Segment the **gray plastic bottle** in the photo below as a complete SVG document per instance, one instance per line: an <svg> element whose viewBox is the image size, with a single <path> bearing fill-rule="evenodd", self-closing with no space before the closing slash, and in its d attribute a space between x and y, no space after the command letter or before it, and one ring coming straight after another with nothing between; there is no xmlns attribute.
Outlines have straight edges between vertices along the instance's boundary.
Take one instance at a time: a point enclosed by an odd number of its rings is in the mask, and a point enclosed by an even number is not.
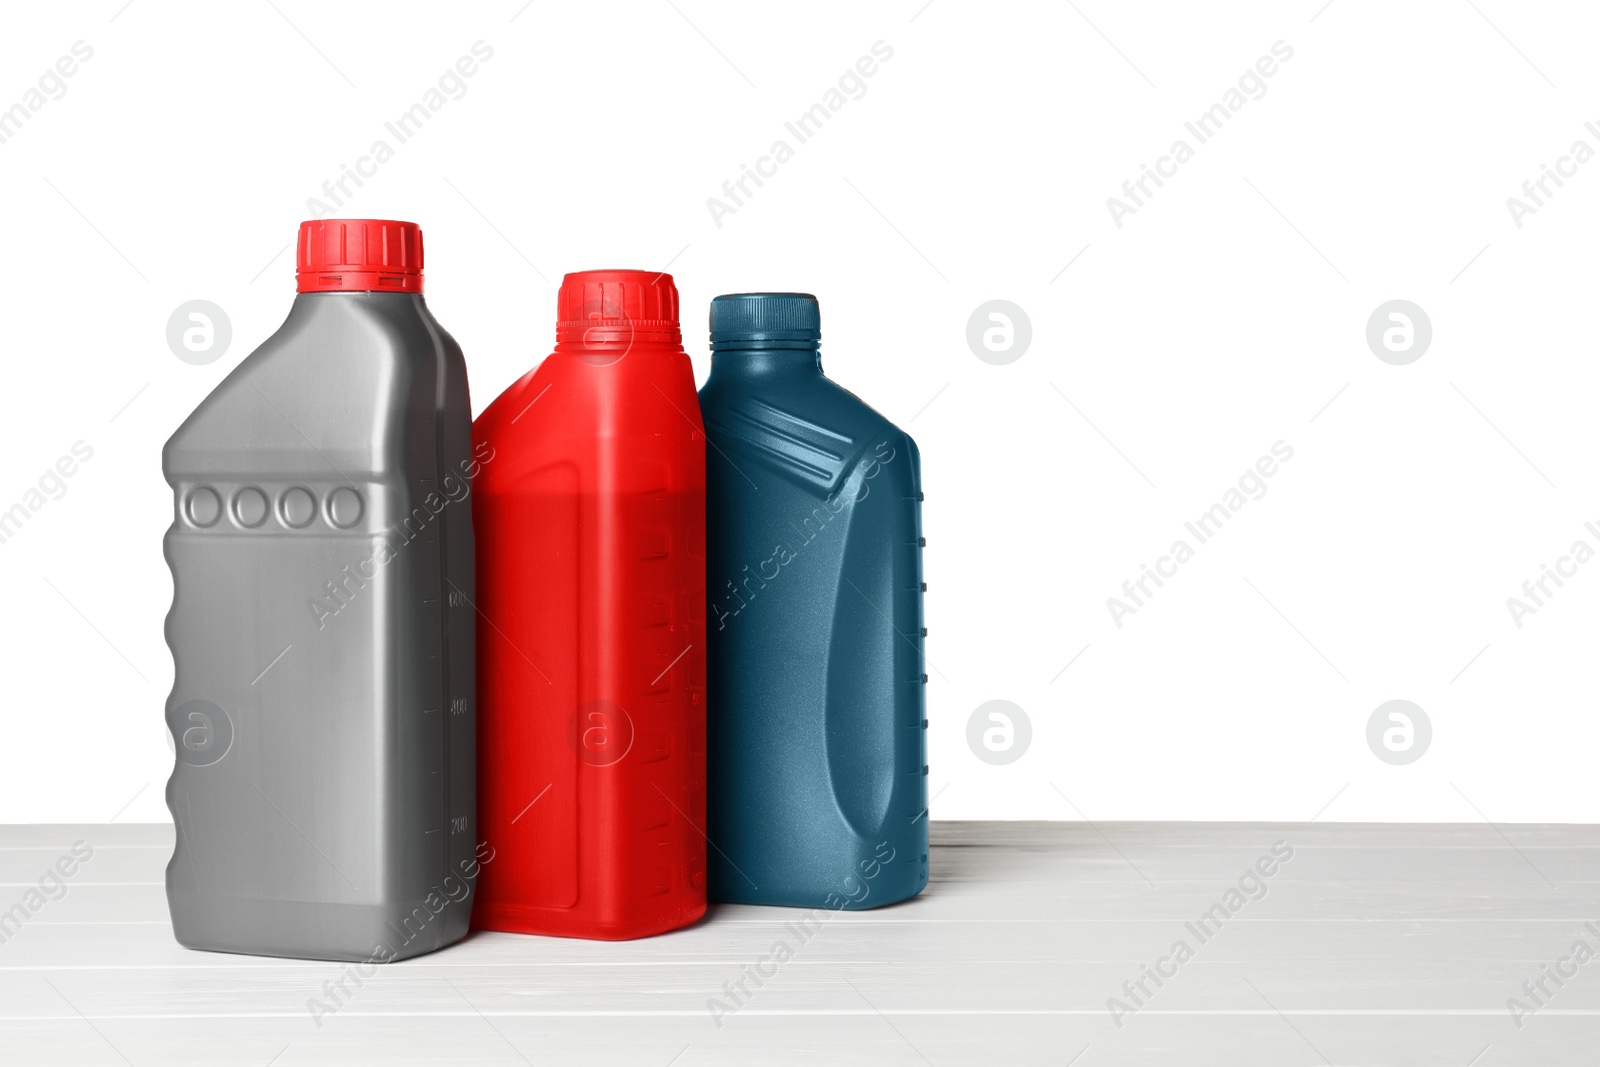
<svg viewBox="0 0 1600 1067"><path fill-rule="evenodd" d="M167 443L162 465L177 502L164 544L176 591L165 631L175 660L175 683L165 711L178 756L166 795L178 831L166 888L176 938L191 949L381 963L439 949L467 933L477 864L475 802L474 583L470 485L487 456L473 454L466 370L460 348L433 318L422 298L422 236L414 224L372 220L325 220L301 226L297 296L285 324L208 395Z"/></svg>

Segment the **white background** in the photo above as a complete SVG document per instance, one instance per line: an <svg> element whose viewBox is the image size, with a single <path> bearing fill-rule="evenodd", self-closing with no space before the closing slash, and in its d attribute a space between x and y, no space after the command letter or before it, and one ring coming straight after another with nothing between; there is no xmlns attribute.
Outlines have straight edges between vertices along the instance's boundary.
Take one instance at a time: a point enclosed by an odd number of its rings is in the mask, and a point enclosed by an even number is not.
<svg viewBox="0 0 1600 1067"><path fill-rule="evenodd" d="M426 231L429 303L467 351L476 410L548 352L560 273L590 267L669 268L680 284L688 346L704 379L706 301L719 292L799 288L821 297L826 371L915 435L925 462L933 815L939 818L1595 821L1597 562L1516 628L1505 603L1597 521L1594 321L1600 162L1588 164L1519 229L1505 202L1600 119L1595 13L1580 6L1456 0L1137 5L898 1L796 8L697 1L339 5L286 0L217 4L108 1L7 6L0 41L0 108L13 104L79 39L94 55L0 151L5 418L0 423L0 511L13 505L81 438L94 456L0 551L6 723L0 750L0 820L165 821L168 574L160 546L172 510L159 447L195 404L283 319L293 296L291 240L319 192L481 39L494 56L338 213L419 220ZM1120 630L1105 603L1281 439L1295 457ZM1139 212L1115 226L1105 201L1159 156L1280 39L1294 56ZM742 208L716 226L705 202L758 157L880 39L894 55ZM1398 697L1425 708L1435 735L1423 759L1391 767L1368 750L1365 723L1378 704ZM1367 349L1365 323L1378 304L1400 297L1426 309L1435 337L1419 361L1392 367ZM966 745L967 717L989 699L1014 700L1032 719L1032 747L1007 767L981 763ZM164 340L171 311L201 297L231 316L233 345L211 366L180 363ZM965 341L968 315L995 297L1027 310L1032 346L1006 367L980 362Z"/></svg>

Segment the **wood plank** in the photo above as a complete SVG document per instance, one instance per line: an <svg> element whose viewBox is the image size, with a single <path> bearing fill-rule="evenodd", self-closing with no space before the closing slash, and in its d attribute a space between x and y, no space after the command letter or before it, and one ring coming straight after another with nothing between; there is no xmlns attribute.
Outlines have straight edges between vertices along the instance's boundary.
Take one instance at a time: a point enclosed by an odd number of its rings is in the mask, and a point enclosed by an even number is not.
<svg viewBox="0 0 1600 1067"><path fill-rule="evenodd" d="M470 1063L711 1063L1059 1064L1111 1064L1439 1064L1494 1063L1591 1064L1600 1039L1600 980L1583 969L1518 1029L1505 1005L1581 939L1599 947L1600 834L1595 827L967 823L932 823L932 883L923 897L888 909L831 915L802 930L795 910L721 905L702 924L662 937L620 944L481 933L443 952L383 968L356 984L342 965L189 952L172 940L161 881L171 847L170 826L0 827L0 905L18 899L74 840L90 840L96 853L52 900L0 946L0 1062L261 1064ZM1293 841L1296 855L1248 902L1202 937L1192 924L1238 883L1239 874L1278 839ZM1194 955L1158 987L1145 971L1182 939ZM749 973L782 941L794 952L757 985Z"/></svg>

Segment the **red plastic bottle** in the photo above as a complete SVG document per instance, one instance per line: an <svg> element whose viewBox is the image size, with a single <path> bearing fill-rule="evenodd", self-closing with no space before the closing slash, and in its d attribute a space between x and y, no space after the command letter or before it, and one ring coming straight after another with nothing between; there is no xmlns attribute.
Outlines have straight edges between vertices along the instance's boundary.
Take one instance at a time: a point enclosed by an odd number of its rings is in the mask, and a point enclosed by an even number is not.
<svg viewBox="0 0 1600 1067"><path fill-rule="evenodd" d="M682 349L676 288L670 275L644 271L592 271L566 275L558 299L557 342L553 354L499 397L475 420L474 445L492 450L473 490L478 565L479 821L495 859L482 865L473 924L483 929L603 939L644 937L692 923L705 911L705 440L690 360Z"/></svg>

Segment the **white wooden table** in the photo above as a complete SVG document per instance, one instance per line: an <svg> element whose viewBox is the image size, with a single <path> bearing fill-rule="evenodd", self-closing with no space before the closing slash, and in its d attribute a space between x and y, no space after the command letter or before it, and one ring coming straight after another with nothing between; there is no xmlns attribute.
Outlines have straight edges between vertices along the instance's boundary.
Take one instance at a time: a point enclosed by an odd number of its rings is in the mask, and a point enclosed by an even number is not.
<svg viewBox="0 0 1600 1067"><path fill-rule="evenodd" d="M1600 828L1560 826L989 823L934 823L930 888L917 900L880 911L833 915L802 938L791 910L725 905L693 929L638 942L604 943L485 934L433 955L382 968L317 1025L307 1004L342 974L340 965L189 952L172 940L161 878L173 842L170 826L0 826L0 909L20 902L76 840L88 841L95 854L18 928L14 911L0 949L0 1064L264 1065L437 1063L634 1065L781 1064L1311 1065L1594 1065L1600 1062L1600 960L1561 963L1580 939L1600 953ZM707 1003L757 965L769 974L736 1012L714 1021ZM1294 855L1232 899L1227 892L1281 840ZM761 962L781 940L794 951L784 962ZM1538 1005L1522 986L1543 979L1548 993ZM1506 1003L1515 996L1533 1010L1516 1022ZM1577 970L1558 987L1544 970ZM1180 940L1193 952L1180 962L1171 952ZM1108 999L1133 1011L1114 1021ZM1167 972L1159 988L1144 968Z"/></svg>

